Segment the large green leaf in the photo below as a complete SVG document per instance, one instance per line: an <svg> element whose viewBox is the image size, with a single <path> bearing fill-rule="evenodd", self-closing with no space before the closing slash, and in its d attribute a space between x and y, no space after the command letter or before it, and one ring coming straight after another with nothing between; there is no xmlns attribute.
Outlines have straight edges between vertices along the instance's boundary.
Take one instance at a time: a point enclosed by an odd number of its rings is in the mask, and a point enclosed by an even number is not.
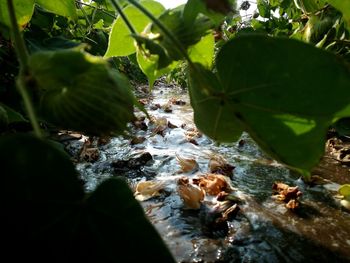
<svg viewBox="0 0 350 263"><path fill-rule="evenodd" d="M289 39L270 38L262 35L245 35L227 42L217 56L217 67L220 83L211 84L211 88L220 94L216 96L214 92L202 100L213 100L213 94L216 99L225 98L231 111L232 123L239 121L243 128L248 131L262 148L278 160L288 165L308 172L319 160L323 153L324 141L328 127L335 119L350 115L350 95L348 91L350 84L350 72L340 59L334 55L298 41ZM203 113L197 113L204 119L209 110L203 110ZM203 123L202 125L211 126L213 122ZM199 86L196 90L203 89Z"/></svg>
<svg viewBox="0 0 350 263"><path fill-rule="evenodd" d="M349 31L350 29L350 0L328 0L327 2L329 3L341 12L342 12L345 21L346 21Z"/></svg>
<svg viewBox="0 0 350 263"><path fill-rule="evenodd" d="M63 16L69 17L76 18L77 14L76 13L75 0L59 0L61 1L53 0L35 0L38 5L50 12Z"/></svg>
<svg viewBox="0 0 350 263"><path fill-rule="evenodd" d="M233 109L226 96L226 92L216 76L210 71L206 69L200 64L196 64L193 68L190 68L190 79L189 92L192 106L194 110L194 120L198 128L207 135L213 139L222 142L230 142L235 141L240 137L242 130L238 120L235 118Z"/></svg>
<svg viewBox="0 0 350 263"><path fill-rule="evenodd" d="M132 192L124 180L115 178L104 182L100 185L87 201L89 212L87 220L89 229L94 240L98 241L96 248L104 256L102 262L112 262L117 259L118 262L143 262L146 258L148 262L170 263L175 261L157 232L145 216L142 207L135 199Z"/></svg>
<svg viewBox="0 0 350 263"><path fill-rule="evenodd" d="M33 14L34 10L34 4L35 0L13 0L14 7L18 25L21 27L25 26L30 20ZM11 24L7 6L7 0L1 0L0 3L0 22L10 27Z"/></svg>
<svg viewBox="0 0 350 263"><path fill-rule="evenodd" d="M111 132L122 132L125 128L127 122L132 120L133 116L133 105L135 100L132 94L128 81L119 73L110 69L109 68L106 61L101 58L90 55L81 51L71 50L61 50L55 52L51 51L36 53L32 55L29 61L32 76L36 80L40 93L40 103L39 112L44 119L57 125L65 128L83 131L93 134L107 134Z"/></svg>
<svg viewBox="0 0 350 263"><path fill-rule="evenodd" d="M121 17L119 15L113 24L111 32L109 37L109 41L108 48L106 52L105 57L121 56L127 56L131 54L135 53L136 49L134 41L128 28ZM144 15L143 13L133 6L128 6L122 10L128 19L131 23L137 32L140 33L145 30L146 26L151 22L149 18ZM161 4L155 1L149 0L139 2L157 18L165 9Z"/></svg>
<svg viewBox="0 0 350 263"><path fill-rule="evenodd" d="M91 194L85 195L73 165L67 155L56 148L50 142L26 135L13 135L0 137L0 156L2 163L2 182L5 186L0 193L0 197L2 201L2 214L0 222L3 256L10 256L12 262L48 262L63 262L68 258L77 262L143 262L145 257L153 262L175 262L157 232L146 218L141 207L137 202L127 184L121 179L112 179L103 183Z"/></svg>
<svg viewBox="0 0 350 263"><path fill-rule="evenodd" d="M212 67L214 57L215 45L215 40L214 36L211 31L210 33L202 37L200 41L194 45L189 47L188 51L191 61L195 63L199 63L203 65L205 67L209 69Z"/></svg>

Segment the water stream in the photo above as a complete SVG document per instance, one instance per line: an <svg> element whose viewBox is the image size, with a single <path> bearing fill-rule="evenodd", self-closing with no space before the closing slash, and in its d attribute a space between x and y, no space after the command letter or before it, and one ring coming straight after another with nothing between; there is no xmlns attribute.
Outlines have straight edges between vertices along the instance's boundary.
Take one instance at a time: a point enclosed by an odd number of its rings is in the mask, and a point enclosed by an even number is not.
<svg viewBox="0 0 350 263"><path fill-rule="evenodd" d="M335 196L339 185L350 181L350 167L342 167L336 162L325 158L319 166L315 169L315 173L328 179L326 184L311 186L304 183L298 176L271 159L261 152L247 134L243 134L240 143L218 145L206 137L197 134L193 121L193 114L186 91L175 86L163 84L154 89L151 95L146 96L149 113L156 118L166 118L174 126L165 128L158 124L150 124L147 119L143 122L149 127L145 129L131 127L135 136L144 137L146 141L136 144L130 144L130 139L120 137L114 138L107 144L99 147L100 155L98 161L94 163L82 162L76 165L86 183L86 190L92 190L103 180L112 176L126 176L132 187L138 182L148 180L164 181L166 187L161 195L142 202L145 212L167 244L178 262L331 262L350 262L350 213L341 209ZM183 203L176 190L176 182L182 175L191 178L207 172L209 158L215 154L224 157L231 165L235 166L231 179L235 196L240 200L239 205L240 209L236 217L228 221L228 233L224 235L209 235L204 231L206 222L205 209L193 210L184 209ZM280 181L299 188L303 193L300 207L295 213L286 208L285 204L272 198L272 184L276 181ZM115 171L111 163L134 158L146 152L150 153L153 159L145 164L133 169ZM196 172L184 174L179 172L180 167L176 159L175 154L188 158L196 159L200 167ZM184 102L185 105L168 104L170 99Z"/></svg>

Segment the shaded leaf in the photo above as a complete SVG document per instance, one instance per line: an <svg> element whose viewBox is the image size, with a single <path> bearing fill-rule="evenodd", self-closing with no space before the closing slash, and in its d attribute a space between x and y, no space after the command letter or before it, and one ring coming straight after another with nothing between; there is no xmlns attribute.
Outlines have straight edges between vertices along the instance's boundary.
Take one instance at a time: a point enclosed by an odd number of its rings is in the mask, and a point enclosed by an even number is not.
<svg viewBox="0 0 350 263"><path fill-rule="evenodd" d="M109 41L108 48L104 57L121 56L127 56L136 52L136 48L134 44L134 40L128 28L120 16L113 23L111 32L109 37ZM137 32L137 33L141 33L151 21L143 13L133 6L128 6L122 10ZM157 18L165 9L161 4L155 1L149 0L139 2Z"/></svg>
<svg viewBox="0 0 350 263"><path fill-rule="evenodd" d="M27 120L18 112L4 104L0 103L0 107L6 112L7 119L9 124L11 123L18 122L27 122Z"/></svg>
<svg viewBox="0 0 350 263"><path fill-rule="evenodd" d="M34 4L35 0L13 0L17 22L20 28L24 27L31 19L32 16L34 11ZM11 24L7 5L7 0L1 0L0 3L0 22L10 27Z"/></svg>
<svg viewBox="0 0 350 263"><path fill-rule="evenodd" d="M37 4L46 10L55 14L68 17L75 18L77 17L75 4L75 0L59 0L61 1L53 0L35 0Z"/></svg>
<svg viewBox="0 0 350 263"><path fill-rule="evenodd" d="M207 17L201 16L196 19L192 25L186 25L182 16L182 11L178 9L176 10L168 10L159 17L159 21L175 36L182 45L185 50L186 50L191 46L199 42L203 36L207 35L209 31L213 26L213 24ZM152 24L151 30L153 34L160 36L154 39L158 43L166 50L168 57L175 61L183 59L183 54L180 53L174 45L173 41L166 36L156 25Z"/></svg>
<svg viewBox="0 0 350 263"><path fill-rule="evenodd" d="M92 134L107 134L111 132L122 133L126 127L126 123L133 119L133 105L135 100L131 92L128 81L119 72L109 69L107 62L99 57L95 57L81 51L69 50L63 50L54 52L51 51L36 53L30 57L29 63L32 75L38 85L40 93L40 99L39 112L44 119L52 123L64 128L82 131Z"/></svg>
<svg viewBox="0 0 350 263"><path fill-rule="evenodd" d="M106 181L101 184L90 197L87 201L90 212L88 220L88 226L95 240L98 240L96 249L100 251L102 257L106 260L117 260L121 262L142 262L145 258L150 262L175 262L172 256L159 235L152 225L145 216L142 208L134 198L133 194L124 180L112 178Z"/></svg>
<svg viewBox="0 0 350 263"><path fill-rule="evenodd" d="M266 18L270 18L270 13L271 9L268 1L266 0L259 0L257 1L257 5L259 12L260 16Z"/></svg>

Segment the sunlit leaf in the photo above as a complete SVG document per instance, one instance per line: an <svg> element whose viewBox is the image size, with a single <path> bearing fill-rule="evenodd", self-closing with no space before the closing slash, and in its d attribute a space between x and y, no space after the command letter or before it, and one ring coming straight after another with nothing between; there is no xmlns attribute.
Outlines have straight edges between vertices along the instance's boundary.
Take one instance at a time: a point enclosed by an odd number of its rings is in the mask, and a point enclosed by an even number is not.
<svg viewBox="0 0 350 263"><path fill-rule="evenodd" d="M350 197L350 184L346 184L342 185L339 189L339 193L345 197L345 198Z"/></svg>
<svg viewBox="0 0 350 263"><path fill-rule="evenodd" d="M121 17L119 15L113 24L111 32L109 37L109 41L108 48L104 57L121 56L127 56L136 52L136 48L134 44L134 40L128 28ZM142 32L151 21L143 13L133 6L127 6L123 11L134 28L138 33ZM165 9L160 3L155 1L149 0L139 2L157 18Z"/></svg>
<svg viewBox="0 0 350 263"><path fill-rule="evenodd" d="M324 139L329 126L335 118L346 116L350 115L350 95L348 91L350 80L349 69L336 56L295 40L270 38L266 36L254 35L247 35L230 41L224 46L218 55L216 64L225 95L234 109L235 115L244 124L244 128L250 133L263 149L279 160L287 164L301 169L310 170L319 160L323 153L324 147Z"/></svg>
<svg viewBox="0 0 350 263"><path fill-rule="evenodd" d="M346 21L349 31L350 29L350 0L328 0L327 2L329 3L341 12L342 12L345 21Z"/></svg>
<svg viewBox="0 0 350 263"><path fill-rule="evenodd" d="M272 38L260 35L244 35L226 43L218 54L216 65L218 72L218 77L208 71L192 67L190 77L191 85L190 89L191 103L194 109L195 122L202 131L214 139L221 141L233 141L238 137L242 129L246 130L263 149L278 160L301 171L309 171L319 162L324 150L324 141L329 125L336 119L350 115L350 96L348 89L350 82L349 70L339 58L329 53L295 40Z"/></svg>
<svg viewBox="0 0 350 263"><path fill-rule="evenodd" d="M34 10L34 6L35 0L13 0L17 22L20 27L24 27L30 20L33 14ZM7 0L1 0L0 3L0 23L2 23L10 27L11 23L10 22L9 12L8 14Z"/></svg>
<svg viewBox="0 0 350 263"><path fill-rule="evenodd" d="M106 61L101 58L90 55L81 51L69 50L63 50L54 52L40 52L34 54L29 61L31 73L38 85L40 93L40 101L39 112L44 119L61 127L82 131L93 134L106 134L112 132L121 133L125 128L127 122L132 120L133 116L133 104L135 100L131 92L128 81L119 73L110 69L109 68Z"/></svg>
<svg viewBox="0 0 350 263"><path fill-rule="evenodd" d="M214 57L214 53L215 41L214 36L211 31L210 33L205 36L203 36L201 40L196 44L190 47L188 52L192 62L199 63L203 65L205 67L209 69L212 67Z"/></svg>
<svg viewBox="0 0 350 263"><path fill-rule="evenodd" d="M76 18L77 14L76 13L75 0L59 0L61 1L53 0L35 0L36 3L43 8L48 11L59 15L74 18Z"/></svg>
<svg viewBox="0 0 350 263"><path fill-rule="evenodd" d="M194 110L194 120L198 128L208 136L218 141L225 142L230 142L235 141L240 137L242 130L238 120L235 118L233 109L226 96L221 84L215 75L210 71L206 69L201 65L197 63L196 67L190 70L190 81L189 92L192 106Z"/></svg>

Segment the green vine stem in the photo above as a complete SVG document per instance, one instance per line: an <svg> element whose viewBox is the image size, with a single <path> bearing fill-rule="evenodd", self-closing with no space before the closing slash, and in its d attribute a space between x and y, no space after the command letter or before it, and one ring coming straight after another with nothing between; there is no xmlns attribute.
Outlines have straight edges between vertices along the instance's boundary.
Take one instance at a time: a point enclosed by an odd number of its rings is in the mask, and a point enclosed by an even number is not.
<svg viewBox="0 0 350 263"><path fill-rule="evenodd" d="M192 61L191 60L186 51L176 37L155 17L143 6L138 2L134 0L128 0L128 2L129 2L137 8L151 20L173 43L175 47L176 47L179 53L183 55L183 56L187 61L191 67L195 68Z"/></svg>
<svg viewBox="0 0 350 263"><path fill-rule="evenodd" d="M113 5L118 12L121 17L125 23L129 30L131 34L132 34L136 35L137 33L135 29L128 19L124 13L122 9L118 3L117 0L111 0L112 5Z"/></svg>
<svg viewBox="0 0 350 263"><path fill-rule="evenodd" d="M13 36L14 41L14 45L17 53L20 64L20 69L18 78L16 83L23 100L25 108L34 131L35 135L40 138L42 137L42 133L37 119L34 110L30 97L26 89L26 78L28 74L28 53L25 45L24 40L19 30L16 17L15 10L13 3L13 0L7 0L7 4L11 25L11 32Z"/></svg>

